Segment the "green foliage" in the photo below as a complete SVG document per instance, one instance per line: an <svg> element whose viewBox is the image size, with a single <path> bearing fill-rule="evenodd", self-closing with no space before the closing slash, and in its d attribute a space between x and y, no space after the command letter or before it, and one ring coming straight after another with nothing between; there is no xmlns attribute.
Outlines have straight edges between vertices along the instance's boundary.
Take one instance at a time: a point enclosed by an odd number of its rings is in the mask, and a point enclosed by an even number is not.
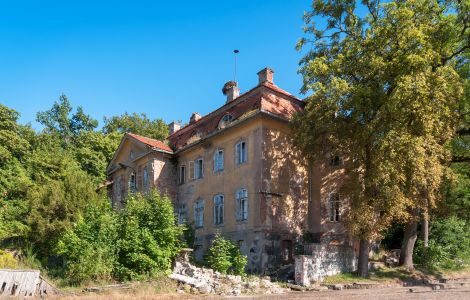
<svg viewBox="0 0 470 300"><path fill-rule="evenodd" d="M340 192L348 196L350 207L344 219L351 233L360 238L375 239L395 221L407 221L414 217L411 212L420 207L433 206L441 199L442 179L448 175L449 150L446 146L455 132L458 118L458 107L463 96L464 85L455 63L470 46L469 31L465 26L469 7L457 1L428 1L420 0L379 2L375 1L362 1L369 13L364 16L358 14L359 1L331 1L315 0L312 6L312 11L305 14L305 32L308 37L299 41L299 48L307 44L312 47L301 61L301 70L304 80L303 91L311 93L306 102L305 110L295 118L292 127L295 133L296 144L308 158L324 162L333 151L341 153L344 158L345 180ZM319 17L325 22L317 22Z"/></svg>
<svg viewBox="0 0 470 300"><path fill-rule="evenodd" d="M145 113L138 114L136 113L130 114L126 113L120 116L115 116L108 118L105 117L104 122L103 132L108 134L115 131L123 133L130 132L144 136L160 140L164 140L168 135L169 131L168 127L162 119L155 119L153 120L149 119Z"/></svg>
<svg viewBox="0 0 470 300"><path fill-rule="evenodd" d="M125 207L120 213L118 219L118 228L119 239L117 243L118 247L118 258L116 276L121 280L136 280L155 276L160 272L165 272L170 269L172 259L179 253L179 242L183 231L183 227L175 225L175 220L172 202L169 198L162 196L155 190L145 195L137 194L128 198Z"/></svg>
<svg viewBox="0 0 470 300"><path fill-rule="evenodd" d="M27 221L30 228L29 239L37 248L41 255L50 255L56 247L59 237L77 221L80 214L88 204L96 200L95 186L91 182L89 176L77 169L76 171L65 174L63 180L50 180L31 189L28 195L30 210Z"/></svg>
<svg viewBox="0 0 470 300"><path fill-rule="evenodd" d="M13 269L17 268L18 264L17 260L14 257L10 252L7 252L0 249L0 269Z"/></svg>
<svg viewBox="0 0 470 300"><path fill-rule="evenodd" d="M243 255L235 243L217 234L213 241L211 246L205 255L205 259L209 267L223 274L227 274L228 273L238 275L244 275L247 262L247 257Z"/></svg>
<svg viewBox="0 0 470 300"><path fill-rule="evenodd" d="M43 112L38 112L36 120L44 126L48 132L59 135L66 144L70 143L73 137L84 131L91 131L98 126L98 122L84 113L83 108L79 106L74 115L70 115L73 109L66 95L62 94L59 99L59 102L55 102L51 109Z"/></svg>
<svg viewBox="0 0 470 300"><path fill-rule="evenodd" d="M444 219L436 220L431 228L429 240L429 247L425 248L421 240L418 242L414 255L416 261L421 264L430 269L456 269L466 267L470 265L470 223L466 220L460 219L456 217L450 217Z"/></svg>
<svg viewBox="0 0 470 300"><path fill-rule="evenodd" d="M68 228L60 238L56 250L59 255L62 255L66 263L66 277L70 283L77 284L88 281L97 280L108 280L112 278L112 273L116 263L117 257L117 219L115 214L112 210L108 199L100 199L99 201L88 204L84 213L72 227Z"/></svg>

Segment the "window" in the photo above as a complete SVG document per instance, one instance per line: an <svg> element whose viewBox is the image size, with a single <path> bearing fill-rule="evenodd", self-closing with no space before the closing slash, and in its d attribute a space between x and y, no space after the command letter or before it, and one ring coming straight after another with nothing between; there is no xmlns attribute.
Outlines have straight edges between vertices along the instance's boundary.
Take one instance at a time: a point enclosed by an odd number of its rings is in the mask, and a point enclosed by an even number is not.
<svg viewBox="0 0 470 300"><path fill-rule="evenodd" d="M214 172L218 172L223 170L224 168L224 151L221 149L217 149L214 154Z"/></svg>
<svg viewBox="0 0 470 300"><path fill-rule="evenodd" d="M177 214L178 224L185 224L187 220L186 215L186 205L184 204L179 204Z"/></svg>
<svg viewBox="0 0 470 300"><path fill-rule="evenodd" d="M218 128L220 129L224 128L232 121L233 117L230 115L224 115L221 119L219 123L219 124Z"/></svg>
<svg viewBox="0 0 470 300"><path fill-rule="evenodd" d="M214 198L214 223L215 225L219 225L223 224L224 220L224 196L222 195L216 195Z"/></svg>
<svg viewBox="0 0 470 300"><path fill-rule="evenodd" d="M340 208L341 204L339 196L337 193L333 193L335 194L331 194L329 200L328 205L328 209L329 221L336 222L340 221Z"/></svg>
<svg viewBox="0 0 470 300"><path fill-rule="evenodd" d="M179 171L179 182L180 184L184 184L186 180L186 167L185 165L181 165Z"/></svg>
<svg viewBox="0 0 470 300"><path fill-rule="evenodd" d="M148 171L147 167L148 166L144 167L143 172L143 185L144 189L147 189L149 185Z"/></svg>
<svg viewBox="0 0 470 300"><path fill-rule="evenodd" d="M195 179L199 179L203 177L203 159L201 158L196 160L195 159L194 173L194 177Z"/></svg>
<svg viewBox="0 0 470 300"><path fill-rule="evenodd" d="M129 155L131 160L134 159L135 155L133 150L131 150Z"/></svg>
<svg viewBox="0 0 470 300"><path fill-rule="evenodd" d="M330 166L337 166L341 165L341 160L340 156L336 155L331 155L330 162Z"/></svg>
<svg viewBox="0 0 470 300"><path fill-rule="evenodd" d="M248 194L246 189L241 189L237 191L236 196L236 220L239 221L247 220L248 214Z"/></svg>
<svg viewBox="0 0 470 300"><path fill-rule="evenodd" d="M292 261L293 259L293 244L291 240L282 240L281 243L281 253L283 261Z"/></svg>
<svg viewBox="0 0 470 300"><path fill-rule="evenodd" d="M132 172L129 176L129 191L130 193L134 193L136 190L136 177L134 172Z"/></svg>
<svg viewBox="0 0 470 300"><path fill-rule="evenodd" d="M242 164L246 162L247 160L247 150L246 143L247 142L243 141L238 143L237 142L235 151L236 153L236 163L238 164Z"/></svg>
<svg viewBox="0 0 470 300"><path fill-rule="evenodd" d="M121 201L121 177L119 177L115 179L114 184L114 192L116 197L116 201L119 202Z"/></svg>
<svg viewBox="0 0 470 300"><path fill-rule="evenodd" d="M195 226L196 228L200 228L203 227L204 223L204 201L203 199L199 199L195 202L194 211L194 220Z"/></svg>

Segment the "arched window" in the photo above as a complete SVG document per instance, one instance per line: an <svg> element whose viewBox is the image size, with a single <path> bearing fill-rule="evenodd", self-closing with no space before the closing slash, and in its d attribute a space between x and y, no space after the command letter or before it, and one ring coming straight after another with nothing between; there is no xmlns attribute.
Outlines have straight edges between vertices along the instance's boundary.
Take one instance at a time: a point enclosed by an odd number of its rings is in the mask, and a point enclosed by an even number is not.
<svg viewBox="0 0 470 300"><path fill-rule="evenodd" d="M214 197L214 224L216 225L220 225L224 223L224 196L220 194Z"/></svg>
<svg viewBox="0 0 470 300"><path fill-rule="evenodd" d="M232 115L226 114L228 115L224 115L219 122L218 128L220 129L225 128L231 121L232 123L233 118Z"/></svg>
<svg viewBox="0 0 470 300"><path fill-rule="evenodd" d="M237 221L243 221L248 219L248 194L246 189L242 188L236 192L236 217Z"/></svg>

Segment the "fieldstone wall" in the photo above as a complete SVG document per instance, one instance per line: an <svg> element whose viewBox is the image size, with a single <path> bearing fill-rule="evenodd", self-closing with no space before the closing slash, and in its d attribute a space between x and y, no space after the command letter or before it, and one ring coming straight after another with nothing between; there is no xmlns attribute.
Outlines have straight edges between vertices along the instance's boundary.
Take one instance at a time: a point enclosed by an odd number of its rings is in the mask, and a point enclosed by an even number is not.
<svg viewBox="0 0 470 300"><path fill-rule="evenodd" d="M311 255L299 255L295 257L295 280L297 285L308 286L315 282L321 282L325 276L329 276L345 272L351 272L357 270L357 259L353 248L346 245L333 245L309 244L307 248L312 250Z"/></svg>

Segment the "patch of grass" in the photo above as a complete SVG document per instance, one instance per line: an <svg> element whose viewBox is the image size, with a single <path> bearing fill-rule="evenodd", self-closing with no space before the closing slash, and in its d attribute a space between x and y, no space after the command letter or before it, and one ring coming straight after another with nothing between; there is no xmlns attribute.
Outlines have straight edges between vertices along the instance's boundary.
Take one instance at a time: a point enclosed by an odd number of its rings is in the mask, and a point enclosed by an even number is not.
<svg viewBox="0 0 470 300"><path fill-rule="evenodd" d="M367 278L364 278L360 277L355 273L342 273L337 275L329 276L325 277L324 281L321 283L325 284L329 284L348 283L352 283L360 281L371 281Z"/></svg>

